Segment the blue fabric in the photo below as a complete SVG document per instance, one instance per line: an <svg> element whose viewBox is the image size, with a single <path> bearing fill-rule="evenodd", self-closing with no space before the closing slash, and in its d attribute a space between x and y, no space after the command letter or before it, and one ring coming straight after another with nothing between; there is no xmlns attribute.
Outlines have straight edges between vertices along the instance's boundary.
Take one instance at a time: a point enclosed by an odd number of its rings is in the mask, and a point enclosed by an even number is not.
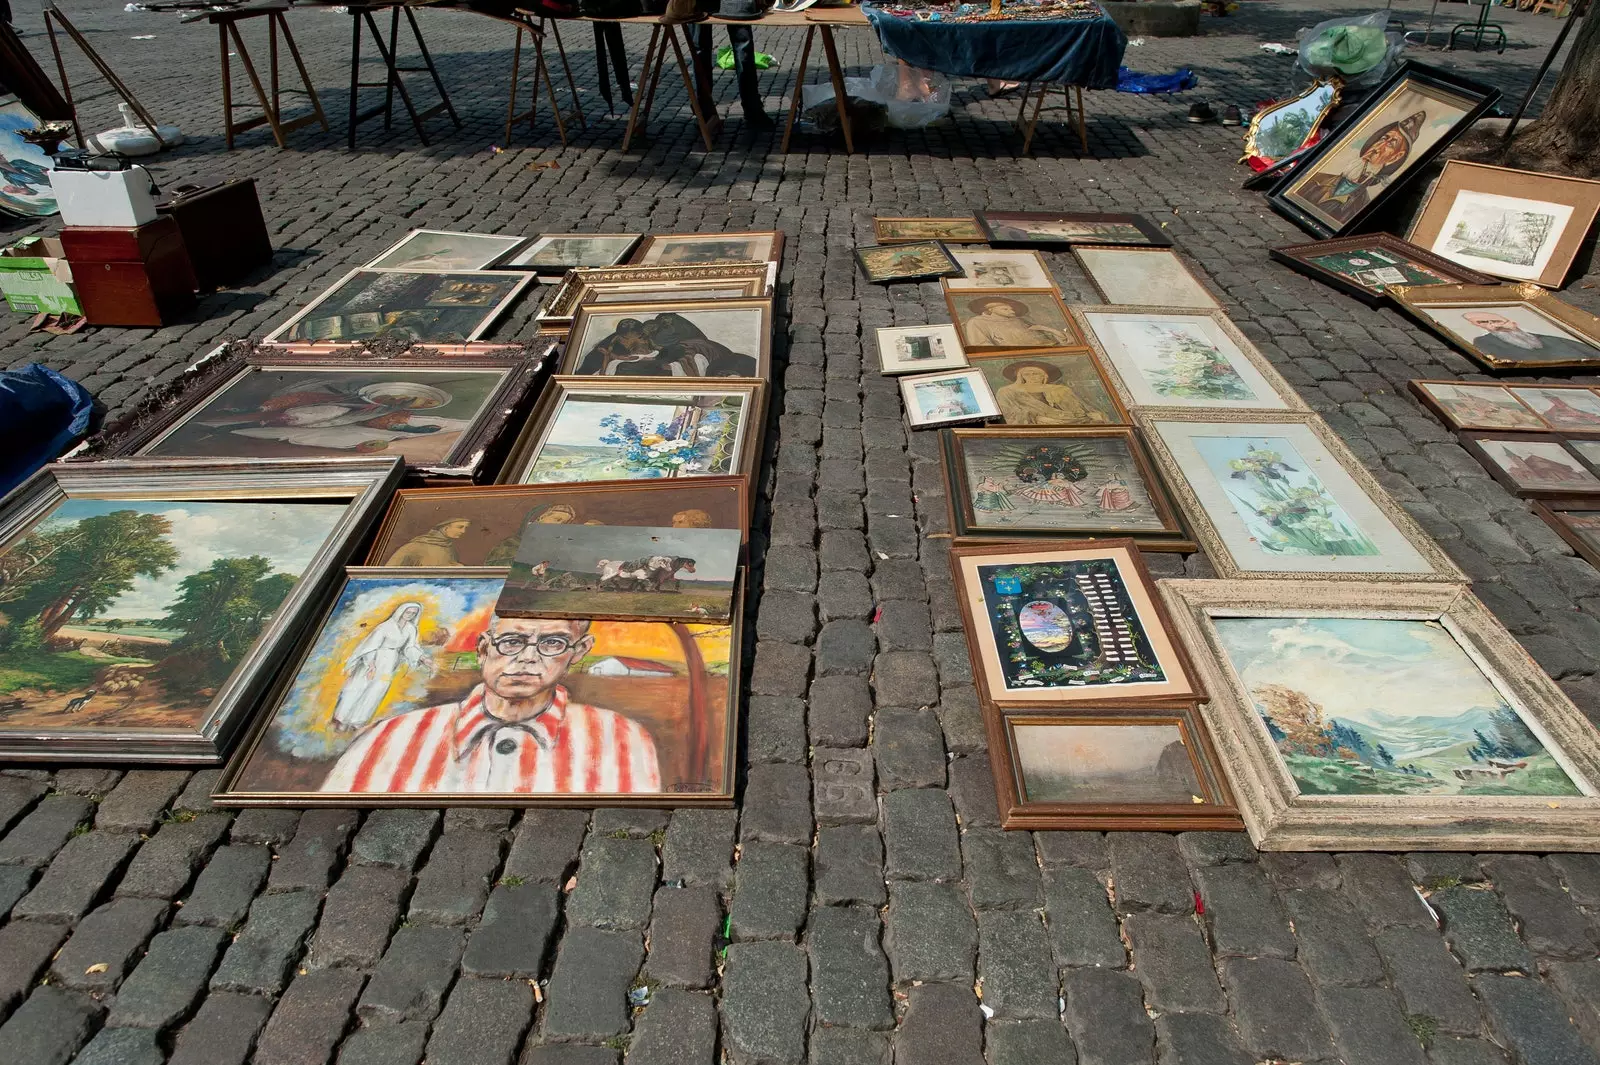
<svg viewBox="0 0 1600 1065"><path fill-rule="evenodd" d="M30 363L17 370L0 372L0 489L1 497L46 463L56 458L88 429L93 406L91 396L81 385L41 365Z"/></svg>
<svg viewBox="0 0 1600 1065"><path fill-rule="evenodd" d="M1119 70L1117 89L1120 92L1140 94L1164 94L1180 92L1197 87L1199 78L1188 68L1181 68L1171 74L1142 74L1123 67Z"/></svg>
<svg viewBox="0 0 1600 1065"><path fill-rule="evenodd" d="M1108 15L1093 19L1052 21L1010 20L950 23L899 18L870 6L862 7L877 32L884 52L917 68L936 71L950 76L991 78L1011 81L1058 83L1093 89L1117 88L1119 68L1128 40Z"/></svg>

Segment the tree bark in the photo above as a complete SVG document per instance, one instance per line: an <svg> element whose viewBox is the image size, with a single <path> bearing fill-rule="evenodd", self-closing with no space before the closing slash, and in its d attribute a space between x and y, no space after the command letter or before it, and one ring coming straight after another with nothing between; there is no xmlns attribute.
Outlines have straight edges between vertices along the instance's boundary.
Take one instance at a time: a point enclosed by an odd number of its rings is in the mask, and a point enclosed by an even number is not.
<svg viewBox="0 0 1600 1065"><path fill-rule="evenodd" d="M1517 133L1506 147L1501 162L1508 166L1591 177L1600 175L1600 12L1600 0L1590 0L1582 25L1577 28L1570 51L1546 106L1537 121Z"/></svg>

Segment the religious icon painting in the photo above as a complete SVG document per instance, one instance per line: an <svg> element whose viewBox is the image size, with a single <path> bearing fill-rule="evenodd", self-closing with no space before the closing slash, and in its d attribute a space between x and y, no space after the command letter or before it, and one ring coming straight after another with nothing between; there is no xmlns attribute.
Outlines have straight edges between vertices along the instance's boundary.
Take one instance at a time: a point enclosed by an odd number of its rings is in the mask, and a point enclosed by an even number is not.
<svg viewBox="0 0 1600 1065"><path fill-rule="evenodd" d="M993 245L1033 245L1062 248L1082 244L1168 247L1173 242L1143 216L1131 214L1064 213L984 211L976 217Z"/></svg>
<svg viewBox="0 0 1600 1065"><path fill-rule="evenodd" d="M865 277L871 282L886 284L936 279L961 275L962 269L942 243L935 241L918 242L860 247L856 249L856 257Z"/></svg>
<svg viewBox="0 0 1600 1065"><path fill-rule="evenodd" d="M496 608L502 617L600 617L618 620L728 621L740 559L741 534L734 529L620 526L590 527L531 522L524 528L519 548Z"/></svg>
<svg viewBox="0 0 1600 1065"><path fill-rule="evenodd" d="M970 360L973 368L982 372L993 390L1004 423L1009 426L1104 426L1128 424L1128 415L1093 353L1081 350L1028 351L1020 352L994 352L977 355Z"/></svg>
<svg viewBox="0 0 1600 1065"><path fill-rule="evenodd" d="M391 269L415 272L450 272L483 270L522 245L526 238L513 235L466 233L438 230L416 229L365 265L371 269Z"/></svg>
<svg viewBox="0 0 1600 1065"><path fill-rule="evenodd" d="M971 369L904 377L900 379L902 398L905 404L907 422L914 429L965 422L985 421L999 415L994 398L983 375Z"/></svg>
<svg viewBox="0 0 1600 1065"><path fill-rule="evenodd" d="M1581 557L1597 568L1600 568L1600 498L1589 499L1534 501L1531 508Z"/></svg>
<svg viewBox="0 0 1600 1065"><path fill-rule="evenodd" d="M1110 304L1217 309L1220 305L1189 269L1182 258L1170 249L1079 246L1073 248L1073 253L1103 299Z"/></svg>
<svg viewBox="0 0 1600 1065"><path fill-rule="evenodd" d="M1000 708L1189 700L1201 695L1181 647L1175 642L1133 540L1111 539L1103 541L1041 541L1028 544L955 544L949 553L981 697Z"/></svg>
<svg viewBox="0 0 1600 1065"><path fill-rule="evenodd" d="M1191 552L1196 545L1187 539L1165 491L1131 428L1095 429L953 429L943 432L942 448L951 509L951 529L956 536L1000 539L1132 536L1142 549Z"/></svg>
<svg viewBox="0 0 1600 1065"><path fill-rule="evenodd" d="M954 218L930 218L884 217L874 218L874 239L881 244L908 243L926 241L938 241L957 244L985 243L987 237L973 216Z"/></svg>
<svg viewBox="0 0 1600 1065"><path fill-rule="evenodd" d="M1485 433L1464 433L1460 438L1464 447L1482 462L1489 473L1504 486L1521 497L1548 498L1568 496L1600 495L1600 479L1558 436L1500 435Z"/></svg>
<svg viewBox="0 0 1600 1065"><path fill-rule="evenodd" d="M951 256L964 272L964 276L946 278L944 285L947 289L1048 289L1054 287L1055 282L1049 268L1039 252L1027 250L1005 250L981 248L957 248L950 251Z"/></svg>
<svg viewBox="0 0 1600 1065"><path fill-rule="evenodd" d="M968 362L955 327L950 325L920 325L877 329L875 338L881 372L888 375L966 368Z"/></svg>
<svg viewBox="0 0 1600 1065"><path fill-rule="evenodd" d="M1333 240L1311 242L1271 249L1269 253L1272 258L1296 271L1330 286L1371 306L1380 305L1388 299L1389 289L1403 285L1418 288L1431 286L1463 284L1488 285L1497 283L1495 278L1467 268L1387 233L1372 233Z"/></svg>
<svg viewBox="0 0 1600 1065"><path fill-rule="evenodd" d="M1535 284L1510 285L1461 285L1416 289L1404 285L1391 291L1399 307L1421 324L1445 339L1490 371L1540 373L1550 370L1600 368L1600 318L1558 299Z"/></svg>
<svg viewBox="0 0 1600 1065"><path fill-rule="evenodd" d="M945 296L952 318L960 330L967 353L1042 348L1083 347L1086 342L1054 289L947 290Z"/></svg>
<svg viewBox="0 0 1600 1065"><path fill-rule="evenodd" d="M578 484L477 486L457 488L403 489L397 492L365 562L369 566L410 567L511 566L525 528L537 525L568 526L664 526L676 529L725 529L746 537L749 508L745 477L733 476L647 481L618 481Z"/></svg>
<svg viewBox="0 0 1600 1065"><path fill-rule="evenodd" d="M770 373L772 302L770 298L734 300L592 303L578 307L572 323L560 372L568 374L611 377L764 378Z"/></svg>
<svg viewBox="0 0 1600 1065"><path fill-rule="evenodd" d="M753 231L749 232L723 233L660 234L647 236L629 261L631 265L648 266L677 266L697 264L780 261L785 235L780 231Z"/></svg>
<svg viewBox="0 0 1600 1065"><path fill-rule="evenodd" d="M333 344L376 339L428 343L463 343L479 339L536 278L532 272L399 270L362 267L350 272L269 334L264 343L277 344L314 342Z"/></svg>
<svg viewBox="0 0 1600 1065"><path fill-rule="evenodd" d="M1411 389L1422 402L1431 409L1453 430L1513 430L1544 432L1551 428L1536 412L1519 400L1512 390L1500 384L1458 381L1418 380L1410 382Z"/></svg>
<svg viewBox="0 0 1600 1065"><path fill-rule="evenodd" d="M403 469L393 458L357 458L326 461L271 462L218 459L109 461L48 466L13 490L0 510L0 755L9 760L217 763L291 650L291 643L378 518Z"/></svg>
<svg viewBox="0 0 1600 1065"><path fill-rule="evenodd" d="M1501 95L1497 88L1416 63L1406 62L1368 97L1356 115L1319 141L1272 190L1267 201L1276 210L1321 239L1353 232L1428 162L1491 107Z"/></svg>
<svg viewBox="0 0 1600 1065"><path fill-rule="evenodd" d="M351 568L329 611L307 636L268 701L255 731L230 762L215 798L220 805L444 805L453 804L667 805L731 803L739 653L737 625L507 617L494 613L504 571Z"/></svg>

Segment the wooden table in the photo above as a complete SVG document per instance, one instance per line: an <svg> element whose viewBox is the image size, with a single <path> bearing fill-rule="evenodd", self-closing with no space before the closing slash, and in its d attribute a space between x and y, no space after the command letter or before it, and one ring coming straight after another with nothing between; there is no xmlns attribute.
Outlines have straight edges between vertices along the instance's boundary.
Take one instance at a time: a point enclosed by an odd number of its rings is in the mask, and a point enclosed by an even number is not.
<svg viewBox="0 0 1600 1065"><path fill-rule="evenodd" d="M218 27L226 150L231 150L237 134L264 124L268 124L279 149L286 148L286 134L314 122L320 123L325 133L329 130L328 122L284 16L289 4L280 0L187 17L182 22L204 20ZM264 88L237 24L260 16L268 19L270 93ZM237 56L244 68L261 107L261 114L235 123L230 64L230 35ZM280 90L278 38L281 32L304 89ZM280 99L282 91L301 92L309 98L313 112L288 121L282 118Z"/></svg>

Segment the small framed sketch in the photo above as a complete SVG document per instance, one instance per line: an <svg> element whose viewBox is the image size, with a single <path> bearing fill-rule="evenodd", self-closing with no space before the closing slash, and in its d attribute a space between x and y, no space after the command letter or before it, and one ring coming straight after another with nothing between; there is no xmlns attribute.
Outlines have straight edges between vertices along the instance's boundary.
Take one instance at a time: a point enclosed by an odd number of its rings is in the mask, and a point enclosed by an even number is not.
<svg viewBox="0 0 1600 1065"><path fill-rule="evenodd" d="M417 228L365 265L373 269L392 269L415 272L452 272L482 270L503 258L525 242L525 237L511 235L464 233Z"/></svg>
<svg viewBox="0 0 1600 1065"><path fill-rule="evenodd" d="M990 242L996 245L1036 245L1061 248L1081 244L1149 246L1168 247L1173 242L1143 216L1131 214L1022 212L986 211L978 213L977 218Z"/></svg>
<svg viewBox="0 0 1600 1065"><path fill-rule="evenodd" d="M1592 851L1600 847L1600 738L1580 711L1464 585L1433 583L1165 580L1160 589L1211 695L1203 714L1253 842L1262 850Z"/></svg>
<svg viewBox="0 0 1600 1065"><path fill-rule="evenodd" d="M780 231L748 231L731 233L704 233L647 235L630 260L631 265L660 266L745 262L780 262L785 235Z"/></svg>
<svg viewBox="0 0 1600 1065"><path fill-rule="evenodd" d="M484 271L427 271L359 268L350 272L266 336L265 344L353 342L376 339L430 343L460 343L478 340L536 278L532 272Z"/></svg>
<svg viewBox="0 0 1600 1065"><path fill-rule="evenodd" d="M1463 581L1461 573L1316 415L1296 412L1214 412L1170 410L1139 413L1152 454L1219 576L1291 579L1359 578L1374 581Z"/></svg>
<svg viewBox="0 0 1600 1065"><path fill-rule="evenodd" d="M1533 501L1532 508L1534 513L1543 519L1581 557L1597 568L1600 568L1600 497L1595 498L1552 501Z"/></svg>
<svg viewBox="0 0 1600 1065"><path fill-rule="evenodd" d="M945 296L952 318L960 329L965 350L972 352L1084 346L1084 339L1054 288L1031 290L1014 289L953 291L947 288Z"/></svg>
<svg viewBox="0 0 1600 1065"><path fill-rule="evenodd" d="M1076 308L1092 347L1110 364L1121 387L1121 397L1127 405L1226 409L1307 410L1304 401L1221 311L1204 312L1191 309L1107 306Z"/></svg>
<svg viewBox="0 0 1600 1065"><path fill-rule="evenodd" d="M969 369L904 377L900 379L902 398L905 404L907 421L911 428L923 428L967 422L984 421L999 416L993 394L980 371Z"/></svg>
<svg viewBox="0 0 1600 1065"><path fill-rule="evenodd" d="M856 249L856 257L865 277L871 282L885 284L935 279L959 275L963 270L939 241L916 242L862 247Z"/></svg>
<svg viewBox="0 0 1600 1065"><path fill-rule="evenodd" d="M1215 309L1221 306L1186 266L1177 254L1169 249L1078 246L1072 252L1105 302L1110 304Z"/></svg>
<svg viewBox="0 0 1600 1065"><path fill-rule="evenodd" d="M881 244L888 244L930 241L939 241L949 244L985 243L988 238L973 216L953 218L874 217L874 239Z"/></svg>
<svg viewBox="0 0 1600 1065"><path fill-rule="evenodd" d="M1095 356L1087 350L1048 349L1036 351L999 351L972 356L970 364L983 373L993 390L1002 417L1007 426L1104 426L1129 424L1129 416Z"/></svg>
<svg viewBox="0 0 1600 1065"><path fill-rule="evenodd" d="M1556 298L1534 284L1484 286L1461 285L1416 289L1404 285L1391 291L1401 309L1491 371L1538 373L1548 370L1600 368L1600 319Z"/></svg>
<svg viewBox="0 0 1600 1065"><path fill-rule="evenodd" d="M954 544L949 553L980 698L1000 707L1080 706L1145 702L1186 702L1203 696L1184 653L1174 637L1133 540L1112 539L1100 542L1042 541L1026 544Z"/></svg>
<svg viewBox="0 0 1600 1065"><path fill-rule="evenodd" d="M499 264L506 267L530 269L541 274L562 274L573 268L601 268L613 266L623 261L641 238L642 234L542 234Z"/></svg>
<svg viewBox="0 0 1600 1065"><path fill-rule="evenodd" d="M965 368L968 364L956 328L951 325L919 325L876 329L876 343L881 373L893 375Z"/></svg>
<svg viewBox="0 0 1600 1065"><path fill-rule="evenodd" d="M1012 830L1242 831L1244 826L1220 767L1220 760L1195 706L1114 706L1080 706L1046 711L1002 711L986 706L985 715L1002 827Z"/></svg>
<svg viewBox="0 0 1600 1065"><path fill-rule="evenodd" d="M1450 159L1408 234L1409 241L1463 266L1500 277L1559 289L1600 211L1600 181L1529 172Z"/></svg>
<svg viewBox="0 0 1600 1065"><path fill-rule="evenodd" d="M1402 285L1417 287L1462 284L1489 285L1497 283L1495 278L1467 268L1386 233L1374 233L1359 236L1305 243L1270 249L1269 256L1292 269L1374 307L1386 302L1391 288Z"/></svg>
<svg viewBox="0 0 1600 1065"><path fill-rule="evenodd" d="M1553 498L1592 495L1600 495L1600 478L1558 436L1504 435L1485 433L1463 433L1460 438L1464 447L1482 462L1485 468L1498 482L1517 495L1532 498Z"/></svg>
<svg viewBox="0 0 1600 1065"><path fill-rule="evenodd" d="M950 250L951 256L964 271L964 276L948 278L944 284L947 289L978 289L991 290L1016 289L1046 289L1054 287L1055 282L1047 265L1038 252L1029 250L1007 250L968 248Z"/></svg>
<svg viewBox="0 0 1600 1065"><path fill-rule="evenodd" d="M951 514L951 531L957 536L995 539L1133 537L1142 549L1191 552L1196 545L1188 539L1166 492L1131 428L1116 427L1091 429L980 428L944 430L941 443Z"/></svg>
<svg viewBox="0 0 1600 1065"><path fill-rule="evenodd" d="M1545 432L1549 427L1545 421L1523 403L1506 387L1498 384L1461 381L1415 380L1408 383L1414 394L1450 428L1455 431L1486 430L1510 430Z"/></svg>
<svg viewBox="0 0 1600 1065"><path fill-rule="evenodd" d="M772 299L756 299L623 303L593 303L580 305L574 317L559 371L567 374L617 377L764 378L769 374L772 327Z"/></svg>

